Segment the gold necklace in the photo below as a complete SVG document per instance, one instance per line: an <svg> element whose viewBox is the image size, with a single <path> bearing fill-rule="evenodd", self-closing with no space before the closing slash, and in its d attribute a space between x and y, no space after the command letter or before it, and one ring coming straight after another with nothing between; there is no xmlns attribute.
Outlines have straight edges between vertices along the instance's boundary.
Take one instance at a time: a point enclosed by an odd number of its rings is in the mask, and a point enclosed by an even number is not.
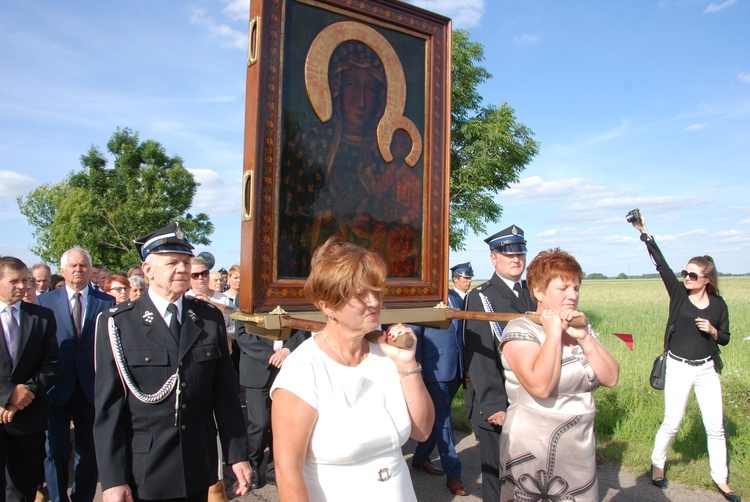
<svg viewBox="0 0 750 502"><path fill-rule="evenodd" d="M344 364L345 366L350 367L350 365L343 356L342 354L337 351L337 350L330 341L330 340L327 333L324 329L322 332L327 342L330 347L334 352L341 360Z"/></svg>

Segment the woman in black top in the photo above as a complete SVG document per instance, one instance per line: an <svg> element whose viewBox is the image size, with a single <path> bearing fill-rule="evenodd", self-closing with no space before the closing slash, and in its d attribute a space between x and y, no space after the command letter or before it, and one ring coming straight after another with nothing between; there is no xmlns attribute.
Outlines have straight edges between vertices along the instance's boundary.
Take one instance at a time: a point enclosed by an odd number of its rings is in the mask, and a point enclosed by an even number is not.
<svg viewBox="0 0 750 502"><path fill-rule="evenodd" d="M727 483L728 474L726 444L723 422L723 408L721 386L718 374L722 365L719 355L719 345L726 345L730 338L727 305L719 294L717 272L712 258L706 255L692 258L682 272L684 283L680 282L668 265L649 231L641 214L641 218L631 222L640 233L670 296L669 317L665 334L668 340L668 353L664 393L665 399L665 415L663 423L657 433L652 454L652 483L661 488L667 487L664 469L668 447L679 428L683 418L690 390L694 389L707 434L708 453L712 479L725 498L733 502L740 502L741 498L732 491Z"/></svg>

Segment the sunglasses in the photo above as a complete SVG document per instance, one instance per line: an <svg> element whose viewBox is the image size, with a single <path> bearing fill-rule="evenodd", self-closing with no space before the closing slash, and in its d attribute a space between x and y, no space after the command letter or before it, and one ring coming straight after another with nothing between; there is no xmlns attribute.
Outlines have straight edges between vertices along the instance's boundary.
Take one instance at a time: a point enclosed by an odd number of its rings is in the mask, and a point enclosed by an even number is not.
<svg viewBox="0 0 750 502"><path fill-rule="evenodd" d="M693 272L689 272L685 270L681 270L681 274L684 279L688 279L692 281L696 281L700 278L706 277L704 276L699 276L697 273Z"/></svg>
<svg viewBox="0 0 750 502"><path fill-rule="evenodd" d="M209 276L210 272L207 269L200 272L192 273L190 275L192 279L196 280L200 278L205 278Z"/></svg>

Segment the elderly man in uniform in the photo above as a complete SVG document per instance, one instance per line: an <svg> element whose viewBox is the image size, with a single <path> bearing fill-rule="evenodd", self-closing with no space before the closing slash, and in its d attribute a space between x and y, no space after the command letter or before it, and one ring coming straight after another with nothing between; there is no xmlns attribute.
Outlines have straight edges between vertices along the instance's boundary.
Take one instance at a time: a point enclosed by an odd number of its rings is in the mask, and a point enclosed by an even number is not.
<svg viewBox="0 0 750 502"><path fill-rule="evenodd" d="M480 446L483 500L499 500L500 494L499 471L499 442L508 403L498 348L501 335L506 323L466 320L464 326L464 340L466 364L473 392L472 403L467 402L469 417ZM536 309L525 282L521 280L526 266L526 243L523 230L514 225L507 228L485 239L491 251L490 256L495 272L490 279L467 294L465 310L504 313L524 313Z"/></svg>
<svg viewBox="0 0 750 502"><path fill-rule="evenodd" d="M435 406L435 421L431 435L425 442L419 442L415 450L412 467L432 475L446 475L448 489L455 495L464 496L468 495L461 481L462 466L455 449L455 439L451 422L451 403L463 380L464 370L464 358L461 321L453 320L447 330L414 326L414 331L418 339L416 359L421 365L424 382ZM451 268L454 285L463 288L458 291L450 289L448 299L449 307L463 311L464 303L463 297L470 286L473 273L470 263L462 263ZM429 457L437 444L443 470L438 470L432 464Z"/></svg>
<svg viewBox="0 0 750 502"><path fill-rule="evenodd" d="M207 302L184 297L189 285L193 247L175 222L136 241L136 247L143 260L142 268L150 283L147 293L134 302L120 304L101 316L97 325L97 344L96 417L94 432L104 502L140 500L169 500L206 501L209 487L217 482L220 465L217 450L216 433L218 429L224 461L231 466L237 479L234 488L238 495L244 495L250 487L251 470L247 460L248 450L237 385L229 357L224 321L220 311Z"/></svg>

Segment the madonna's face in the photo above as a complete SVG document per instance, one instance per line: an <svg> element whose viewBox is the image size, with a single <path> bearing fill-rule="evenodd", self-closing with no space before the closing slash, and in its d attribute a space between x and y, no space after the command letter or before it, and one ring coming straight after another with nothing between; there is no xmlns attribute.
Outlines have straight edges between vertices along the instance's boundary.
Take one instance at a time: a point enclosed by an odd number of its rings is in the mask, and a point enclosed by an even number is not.
<svg viewBox="0 0 750 502"><path fill-rule="evenodd" d="M344 124L345 131L354 134L359 134L363 133L372 120L379 105L379 97L381 86L377 79L372 76L368 70L356 67L352 67L341 74L341 94Z"/></svg>

